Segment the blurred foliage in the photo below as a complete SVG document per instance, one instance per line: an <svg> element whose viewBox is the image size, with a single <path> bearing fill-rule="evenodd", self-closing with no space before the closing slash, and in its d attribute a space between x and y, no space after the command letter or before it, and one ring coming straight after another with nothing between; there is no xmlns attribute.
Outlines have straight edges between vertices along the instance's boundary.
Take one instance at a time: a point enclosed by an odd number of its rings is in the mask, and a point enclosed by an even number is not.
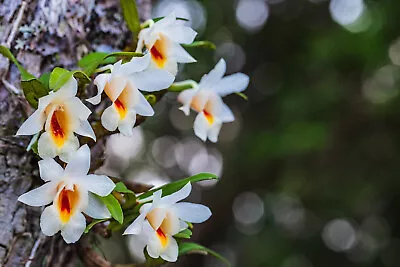
<svg viewBox="0 0 400 267"><path fill-rule="evenodd" d="M400 202L400 114L399 79L394 79L390 89L395 93L384 101L376 103L365 96L365 84L375 76L380 68L391 65L395 78L400 76L400 67L392 64L388 55L390 47L400 35L400 1L366 1L371 23L366 31L353 33L333 21L329 12L329 0L317 4L304 0L286 0L269 6L270 12L267 22L262 30L256 33L249 33L238 26L235 17L235 0L210 1L200 1L207 11L207 24L205 30L198 38L213 41L217 46L221 45L220 32L229 32L233 42L241 46L246 56L246 63L241 71L250 75L252 83L247 92L249 102L233 95L226 98L229 105L236 106L237 116L242 123L240 135L232 142L218 145L224 157L224 175L217 187L205 193L207 204L213 209L213 219L205 225L199 242L212 248L219 244L233 250L236 266L281 266L285 267L352 266L398 266L397 256L400 251L400 219L397 214ZM264 202L265 212L260 232L247 235L238 230L231 208L235 197L243 191L254 191ZM344 252L336 252L327 247L321 236L325 225L330 221L338 218L345 218L353 224L358 233L359 242L351 249ZM302 205L305 215L304 220L298 228L290 229L277 222L273 209L279 196L288 196L298 200ZM218 60L207 51L192 51L200 63L192 66L186 65L183 76L197 80ZM183 266L208 266L192 257L189 261L181 260ZM374 218L381 223L367 228L370 218Z"/></svg>

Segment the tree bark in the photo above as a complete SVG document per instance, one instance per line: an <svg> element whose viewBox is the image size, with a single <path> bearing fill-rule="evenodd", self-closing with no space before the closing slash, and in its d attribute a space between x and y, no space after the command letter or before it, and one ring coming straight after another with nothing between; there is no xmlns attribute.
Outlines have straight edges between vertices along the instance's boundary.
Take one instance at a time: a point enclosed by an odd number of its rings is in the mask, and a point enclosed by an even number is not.
<svg viewBox="0 0 400 267"><path fill-rule="evenodd" d="M0 43L9 47L20 62L33 74L37 76L57 66L69 68L76 68L76 62L85 54L94 50L110 51L123 49L132 40L131 34L124 23L118 0L102 0L94 2L94 0L32 0L28 1L16 0L2 0L0 4L0 17L1 21L0 36ZM0 266L76 266L77 255L86 255L78 252L79 246L65 244L58 234L53 237L46 237L40 232L39 220L42 209L30 207L18 202L17 198L22 194L43 183L39 177L37 161L40 159L31 152L25 151L31 137L18 137L14 136L20 125L33 111L20 93L19 76L17 68L9 63L4 57L0 56L0 223ZM137 0L140 17L144 20L150 18L151 0Z"/></svg>

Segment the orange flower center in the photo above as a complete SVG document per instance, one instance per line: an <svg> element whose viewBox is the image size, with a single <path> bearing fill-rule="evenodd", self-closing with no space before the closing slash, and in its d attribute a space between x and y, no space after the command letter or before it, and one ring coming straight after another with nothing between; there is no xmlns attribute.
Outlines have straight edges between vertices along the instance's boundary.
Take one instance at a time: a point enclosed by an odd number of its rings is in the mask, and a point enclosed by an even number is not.
<svg viewBox="0 0 400 267"><path fill-rule="evenodd" d="M58 147L62 147L67 137L68 129L68 116L63 106L59 105L54 111L50 119L50 132L52 137L54 141Z"/></svg>
<svg viewBox="0 0 400 267"><path fill-rule="evenodd" d="M209 124L213 124L214 120L214 119L213 115L205 110L203 110L203 113L207 120Z"/></svg>
<svg viewBox="0 0 400 267"><path fill-rule="evenodd" d="M160 36L162 37L161 38L157 40L154 44L149 50L153 60L159 68L163 68L167 60L166 51L167 50L166 43L167 45L165 37Z"/></svg>
<svg viewBox="0 0 400 267"><path fill-rule="evenodd" d="M61 221L64 223L68 222L73 213L77 203L78 203L79 199L79 193L75 185L73 187L73 191L65 188L63 188L58 197L58 208L60 215Z"/></svg>
<svg viewBox="0 0 400 267"><path fill-rule="evenodd" d="M127 113L127 110L123 103L120 99L119 97L114 103L115 107L117 110L119 114L120 118L120 119L124 119Z"/></svg>
<svg viewBox="0 0 400 267"><path fill-rule="evenodd" d="M157 229L156 232L159 239L161 243L162 247L165 247L166 246L168 242L168 238L167 237L162 230L161 227Z"/></svg>

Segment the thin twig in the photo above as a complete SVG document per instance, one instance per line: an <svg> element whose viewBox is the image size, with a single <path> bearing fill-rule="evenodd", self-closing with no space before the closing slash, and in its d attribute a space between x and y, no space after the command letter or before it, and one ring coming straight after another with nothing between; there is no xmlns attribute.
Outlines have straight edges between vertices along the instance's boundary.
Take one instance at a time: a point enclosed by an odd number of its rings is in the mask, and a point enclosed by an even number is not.
<svg viewBox="0 0 400 267"><path fill-rule="evenodd" d="M35 241L34 246L33 246L27 262L25 263L25 267L30 267L32 262L35 258L37 250L38 250L39 246L41 243L45 238L46 237L42 234L40 234L38 239Z"/></svg>
<svg viewBox="0 0 400 267"><path fill-rule="evenodd" d="M19 27L21 23L26 6L26 2L24 1L23 1L20 8L17 16L13 24L13 26L9 36L6 42L7 47L10 48L11 44L14 39Z"/></svg>

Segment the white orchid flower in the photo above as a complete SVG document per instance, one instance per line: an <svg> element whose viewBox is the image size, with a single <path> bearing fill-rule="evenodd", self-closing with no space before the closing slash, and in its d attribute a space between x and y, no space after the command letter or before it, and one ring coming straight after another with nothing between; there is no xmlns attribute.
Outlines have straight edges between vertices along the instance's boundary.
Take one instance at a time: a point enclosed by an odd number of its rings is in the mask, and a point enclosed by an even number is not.
<svg viewBox="0 0 400 267"><path fill-rule="evenodd" d="M70 161L64 170L54 159L44 159L39 162L40 177L47 183L20 196L18 200L30 206L44 206L53 203L44 209L40 219L40 225L43 233L48 236L52 236L61 230L61 234L67 243L73 243L77 241L85 230L86 225L86 221L82 212L93 218L99 219L108 218L111 216L105 205L93 195L105 196L111 193L115 186L111 179L103 175L87 175L90 165L90 151L88 146L84 145L71 155Z"/></svg>
<svg viewBox="0 0 400 267"><path fill-rule="evenodd" d="M153 199L152 203L145 203L140 209L140 214L130 226L126 230L123 234L130 234L139 235L138 240L147 241L142 243L147 246L147 252L152 258L156 258L160 257L167 261L173 262L177 260L178 254L178 246L176 241L173 236L189 226L186 222L195 223L201 223L205 221L211 216L211 212L209 208L203 205L184 202L177 202L185 198L191 193L191 185L189 182L180 190L168 196L162 197L162 190L156 191L153 195Z"/></svg>
<svg viewBox="0 0 400 267"><path fill-rule="evenodd" d="M203 76L199 84L194 87L194 88L183 91L178 96L178 101L184 105L180 109L188 116L191 108L198 113L194 123L194 132L201 140L206 141L208 137L211 142L217 142L222 123L232 122L235 119L233 114L229 107L223 102L222 97L232 93L241 92L246 89L249 83L249 77L242 73L237 73L224 77L223 77L226 71L226 63L222 58L211 72Z"/></svg>
<svg viewBox="0 0 400 267"><path fill-rule="evenodd" d="M96 105L100 103L103 90L112 102L111 106L104 110L101 119L102 124L108 131L114 131L118 128L121 133L127 136L133 136L132 130L135 123L137 114L144 116L152 116L155 112L149 103L138 89L149 92L161 90L170 86L176 78L168 72L163 70L155 70L147 69L150 63L150 55L147 54L142 57L135 57L129 62L124 64L120 61L107 67L111 72L98 75L95 79L94 82L98 89L97 95L87 100L89 102Z"/></svg>
<svg viewBox="0 0 400 267"><path fill-rule="evenodd" d="M44 125L45 131L40 137L38 143L38 152L40 157L45 158L53 158L58 155L62 161L67 162L70 154L79 148L79 139L73 134L76 133L80 135L89 137L96 141L95 133L87 120L91 112L81 101L80 99L75 96L77 92L77 81L73 77L56 92L51 91L49 95L39 98L38 108L21 126L15 135L33 135L41 131Z"/></svg>
<svg viewBox="0 0 400 267"><path fill-rule="evenodd" d="M147 28L142 29L139 34L139 40L136 52L141 52L145 46L151 55L152 68L165 69L175 76L177 74L178 68L177 63L191 63L197 61L179 44L188 44L192 43L197 34L192 28L183 25L182 21L177 20L175 13L172 13L151 25Z"/></svg>

